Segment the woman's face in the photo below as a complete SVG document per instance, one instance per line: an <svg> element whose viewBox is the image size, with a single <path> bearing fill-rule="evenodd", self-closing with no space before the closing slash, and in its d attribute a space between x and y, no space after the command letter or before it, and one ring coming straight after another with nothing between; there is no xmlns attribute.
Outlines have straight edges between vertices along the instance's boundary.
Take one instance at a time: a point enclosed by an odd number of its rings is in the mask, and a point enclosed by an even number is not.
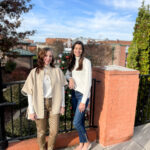
<svg viewBox="0 0 150 150"><path fill-rule="evenodd" d="M52 59L52 52L51 51L47 51L45 56L44 57L44 65L49 65L51 63Z"/></svg>
<svg viewBox="0 0 150 150"><path fill-rule="evenodd" d="M76 57L80 57L82 53L82 45L78 44L76 44L74 48L74 54Z"/></svg>

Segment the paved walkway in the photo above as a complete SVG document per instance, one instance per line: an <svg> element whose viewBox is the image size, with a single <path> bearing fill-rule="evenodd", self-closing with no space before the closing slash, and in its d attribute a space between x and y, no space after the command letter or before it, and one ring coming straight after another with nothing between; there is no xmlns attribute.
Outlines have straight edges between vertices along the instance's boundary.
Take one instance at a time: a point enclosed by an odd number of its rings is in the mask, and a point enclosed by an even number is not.
<svg viewBox="0 0 150 150"><path fill-rule="evenodd" d="M135 128L134 135L129 141L121 143L122 144L117 144L112 146L104 147L101 145L95 142L92 143L92 147L91 150L150 150L150 123L144 125L140 126L139 126ZM67 147L69 148L59 149L60 150L72 150L75 148L73 147Z"/></svg>

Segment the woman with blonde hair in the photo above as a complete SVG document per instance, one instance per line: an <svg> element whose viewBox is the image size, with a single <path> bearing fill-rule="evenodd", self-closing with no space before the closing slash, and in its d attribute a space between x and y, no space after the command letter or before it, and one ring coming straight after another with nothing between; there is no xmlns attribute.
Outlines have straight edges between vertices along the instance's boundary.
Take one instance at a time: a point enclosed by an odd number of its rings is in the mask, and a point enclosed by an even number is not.
<svg viewBox="0 0 150 150"><path fill-rule="evenodd" d="M46 49L47 48L41 50L38 54L38 56L37 67L31 70L30 74L29 74L21 91L23 95L28 96L28 119L34 120L36 124L37 132L37 137L40 149L41 150L53 150L54 145L56 137L58 132L59 124L59 114L64 114L65 108L64 91L64 87L67 83L65 78L61 70L58 68L54 66L54 59L52 53L52 51L48 48ZM48 144L46 144L46 139L45 139L47 127L47 120L49 124L49 131Z"/></svg>

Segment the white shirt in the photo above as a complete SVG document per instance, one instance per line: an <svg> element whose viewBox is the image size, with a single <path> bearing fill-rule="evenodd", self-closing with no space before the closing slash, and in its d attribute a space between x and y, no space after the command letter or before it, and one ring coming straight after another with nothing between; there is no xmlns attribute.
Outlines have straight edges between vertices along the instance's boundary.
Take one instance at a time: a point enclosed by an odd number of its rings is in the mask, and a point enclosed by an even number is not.
<svg viewBox="0 0 150 150"><path fill-rule="evenodd" d="M44 72L43 87L43 92L44 98L52 98L52 91L51 88L52 90L51 85L51 80L48 74L49 68L47 65L45 68L44 66ZM28 103L29 113L31 114L35 112L33 107L32 100L32 95L28 95ZM64 87L62 87L62 97L63 95L62 103L62 107L65 107L65 100Z"/></svg>
<svg viewBox="0 0 150 150"><path fill-rule="evenodd" d="M52 96L51 82L51 80L48 74L48 71L50 71L48 67L44 67L44 73L43 86L43 92L44 98L51 98Z"/></svg>
<svg viewBox="0 0 150 150"><path fill-rule="evenodd" d="M91 63L89 59L85 58L83 60L83 66L82 70L75 70L78 68L79 64L79 57L76 57L75 66L73 70L71 71L73 72L71 72L67 70L66 74L66 78L69 79L69 78L73 78L73 79L75 83L75 85L74 90L78 91L83 94L83 96L81 102L85 104L87 100L90 96L91 83L92 79L92 74Z"/></svg>

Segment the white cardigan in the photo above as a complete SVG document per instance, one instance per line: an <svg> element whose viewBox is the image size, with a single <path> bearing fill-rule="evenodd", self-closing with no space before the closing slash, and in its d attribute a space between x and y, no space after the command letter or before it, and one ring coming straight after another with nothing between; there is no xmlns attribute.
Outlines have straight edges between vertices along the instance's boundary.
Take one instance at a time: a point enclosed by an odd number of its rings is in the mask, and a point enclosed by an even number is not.
<svg viewBox="0 0 150 150"><path fill-rule="evenodd" d="M67 70L66 75L66 79L69 80L70 78L74 78L73 79L75 83L75 85L74 90L78 91L83 94L83 96L81 102L85 104L87 100L90 96L90 92L92 81L92 72L91 63L89 59L85 58L83 60L83 69L81 70L75 70L78 68L79 64L79 57L76 57L75 67L74 68L71 73L69 70Z"/></svg>

